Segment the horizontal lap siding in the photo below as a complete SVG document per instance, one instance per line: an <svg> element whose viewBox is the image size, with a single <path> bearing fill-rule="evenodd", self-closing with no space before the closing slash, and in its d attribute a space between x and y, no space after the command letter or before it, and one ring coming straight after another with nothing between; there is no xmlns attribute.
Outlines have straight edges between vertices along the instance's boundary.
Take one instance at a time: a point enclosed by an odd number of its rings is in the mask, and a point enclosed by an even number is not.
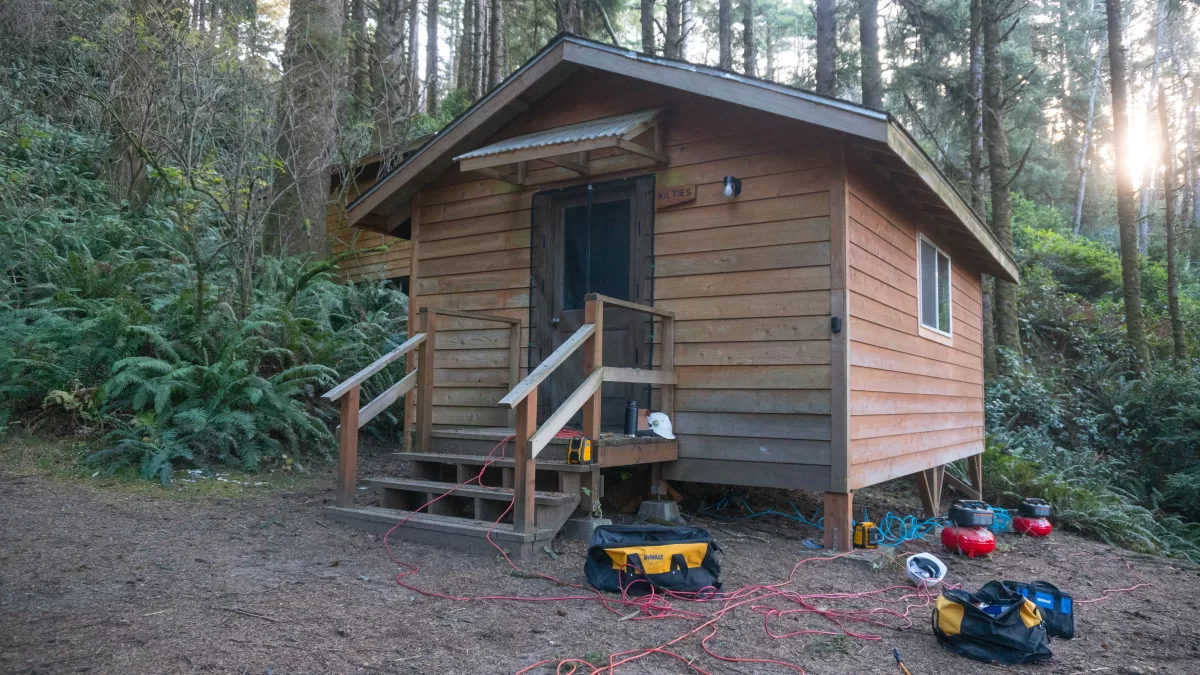
<svg viewBox="0 0 1200 675"><path fill-rule="evenodd" d="M697 480L773 485L784 475L790 487L817 487L828 481L830 456L829 239L830 149L809 127L613 76L590 75L567 83L512 124L497 139L558 125L660 105L670 106L664 150L671 160L669 166L596 175L595 182L655 172L658 187L696 183L698 197L692 202L658 210L655 215L655 305L676 312L676 427L682 460L667 472ZM583 182L578 179L526 189L452 170L421 192L416 305L498 312L528 321L530 204L535 191ZM468 348L481 343L498 350L504 333L480 324L451 330L439 325L434 422L438 424L494 424L499 417L488 401L504 395L500 368L469 362ZM742 195L730 201L721 194L727 174L743 179ZM621 96L596 97L595 91L620 90ZM784 464L790 468L774 477L770 467ZM655 362L661 362L661 346L656 346Z"/></svg>
<svg viewBox="0 0 1200 675"><path fill-rule="evenodd" d="M409 276L410 270L411 242L347 225L345 206L363 190L368 189L374 180L363 179L343 194L334 194L327 209L327 220L332 252L336 256L350 250L359 251L383 245L388 247L387 252L356 253L339 263L340 271L343 278L353 281L372 279L390 279Z"/></svg>
<svg viewBox="0 0 1200 675"><path fill-rule="evenodd" d="M951 248L952 269L953 335L949 345L920 335L918 318L917 245L919 229L909 210L881 197L877 187L859 180L852 170L849 182L848 211L848 281L850 292L850 393L849 398L850 488L863 487L982 452L984 445L981 292L978 273L963 268Z"/></svg>

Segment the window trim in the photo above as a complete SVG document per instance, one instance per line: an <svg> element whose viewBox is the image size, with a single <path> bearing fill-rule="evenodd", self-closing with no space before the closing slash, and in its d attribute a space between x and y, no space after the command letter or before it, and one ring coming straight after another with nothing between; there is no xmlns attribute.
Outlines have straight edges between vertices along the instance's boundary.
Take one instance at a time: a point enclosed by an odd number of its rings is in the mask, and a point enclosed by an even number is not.
<svg viewBox="0 0 1200 675"><path fill-rule="evenodd" d="M917 312L918 324L920 331L930 331L941 337L952 338L954 325L953 308L953 261L950 255L923 233L919 233L917 245L918 249L916 259L918 289L917 290ZM936 252L946 257L948 262L947 267L949 278L948 326L949 330L944 331L937 327L924 324L922 313L923 294L922 253L922 242L928 243ZM935 275L937 267L935 258Z"/></svg>

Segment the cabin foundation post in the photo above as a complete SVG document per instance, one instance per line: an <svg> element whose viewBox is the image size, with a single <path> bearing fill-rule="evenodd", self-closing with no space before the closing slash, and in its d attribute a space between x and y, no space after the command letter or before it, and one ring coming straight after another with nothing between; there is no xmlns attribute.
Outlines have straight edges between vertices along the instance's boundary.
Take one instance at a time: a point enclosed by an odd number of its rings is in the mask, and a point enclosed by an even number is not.
<svg viewBox="0 0 1200 675"><path fill-rule="evenodd" d="M824 492L824 537L823 541L825 549L833 551L844 552L851 551L853 547L853 493Z"/></svg>

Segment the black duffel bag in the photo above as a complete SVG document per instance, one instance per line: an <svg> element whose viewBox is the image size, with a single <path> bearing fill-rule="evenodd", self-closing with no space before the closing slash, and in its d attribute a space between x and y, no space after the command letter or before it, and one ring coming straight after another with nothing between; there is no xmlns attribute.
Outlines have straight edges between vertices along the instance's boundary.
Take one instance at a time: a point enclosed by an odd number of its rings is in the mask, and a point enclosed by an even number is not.
<svg viewBox="0 0 1200 675"><path fill-rule="evenodd" d="M1000 582L992 581L973 594L959 588L944 590L938 598L932 615L933 631L941 644L959 655L985 662L998 662L1012 665L1052 658L1047 631L1040 612L1034 603Z"/></svg>
<svg viewBox="0 0 1200 675"><path fill-rule="evenodd" d="M1004 585L1020 595L1034 602L1041 613L1049 636L1064 639L1073 639L1075 631L1072 597L1047 581L1037 580L1026 583L1011 581L1002 581Z"/></svg>
<svg viewBox="0 0 1200 675"><path fill-rule="evenodd" d="M712 592L720 588L720 566L715 556L719 548L708 531L697 527L671 527L648 525L608 526L597 527L590 542L584 572L590 584L600 590L626 593L632 596L647 595L651 590L690 593Z"/></svg>

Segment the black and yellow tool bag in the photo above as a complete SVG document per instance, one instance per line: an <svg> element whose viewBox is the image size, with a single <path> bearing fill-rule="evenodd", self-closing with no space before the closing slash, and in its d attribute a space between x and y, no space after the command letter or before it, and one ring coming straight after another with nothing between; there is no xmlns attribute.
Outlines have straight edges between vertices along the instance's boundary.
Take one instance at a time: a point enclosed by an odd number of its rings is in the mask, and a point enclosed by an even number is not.
<svg viewBox="0 0 1200 675"><path fill-rule="evenodd" d="M933 630L939 642L957 654L980 661L1017 664L1048 659L1053 655L1048 644L1048 635L1040 612L1034 603L997 581L992 581L975 593L959 589L942 590L932 614Z"/></svg>
<svg viewBox="0 0 1200 675"><path fill-rule="evenodd" d="M659 592L703 593L718 590L721 585L719 580L720 566L714 554L719 548L708 531L697 527L671 527L647 525L610 526L597 527L591 540L585 565L585 573L590 584L597 589L637 596L648 594L653 589Z"/></svg>

